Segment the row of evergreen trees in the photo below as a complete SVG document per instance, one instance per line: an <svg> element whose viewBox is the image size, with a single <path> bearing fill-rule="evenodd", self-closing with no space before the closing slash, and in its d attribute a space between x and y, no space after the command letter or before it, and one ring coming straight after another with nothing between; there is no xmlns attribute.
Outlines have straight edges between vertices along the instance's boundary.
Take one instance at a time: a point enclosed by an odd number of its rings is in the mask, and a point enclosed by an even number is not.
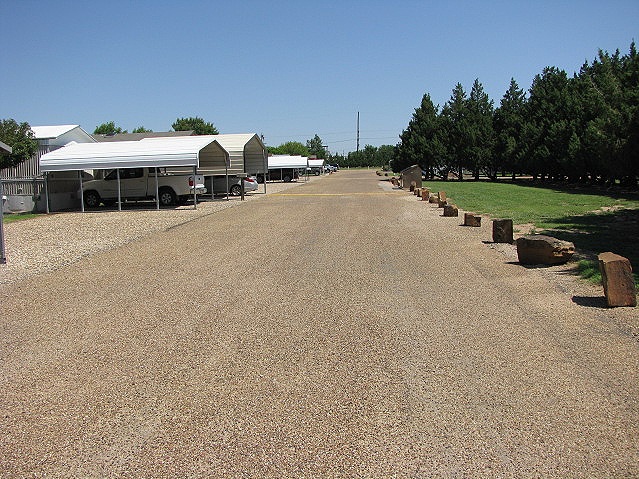
<svg viewBox="0 0 639 479"><path fill-rule="evenodd" d="M586 180L636 185L639 172L639 56L633 41L628 54L622 56L618 50L612 55L602 50L592 63L586 62L572 78L556 67L548 67L535 77L527 95L513 78L498 107L494 108L480 81L476 79L468 96L459 82L453 90L451 98L441 109L434 105L429 95L425 94L407 127L402 133L391 165L394 172L418 163L432 177L448 178L450 173L461 179L464 172L471 172L476 179L482 174L494 179L499 172L532 175L535 179Z"/></svg>

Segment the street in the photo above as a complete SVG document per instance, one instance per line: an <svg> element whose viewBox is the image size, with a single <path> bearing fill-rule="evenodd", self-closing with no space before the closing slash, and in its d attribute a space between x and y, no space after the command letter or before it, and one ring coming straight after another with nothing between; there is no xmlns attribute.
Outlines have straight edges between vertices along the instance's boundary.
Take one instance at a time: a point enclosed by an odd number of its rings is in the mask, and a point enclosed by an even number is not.
<svg viewBox="0 0 639 479"><path fill-rule="evenodd" d="M216 213L88 257L63 267L0 288L0 477L235 477L240 478L639 477L639 342L610 319L607 311L578 304L537 270L524 268L488 246L490 222L479 228L461 228L459 218L443 218L436 207L380 181L371 170L344 171Z"/></svg>

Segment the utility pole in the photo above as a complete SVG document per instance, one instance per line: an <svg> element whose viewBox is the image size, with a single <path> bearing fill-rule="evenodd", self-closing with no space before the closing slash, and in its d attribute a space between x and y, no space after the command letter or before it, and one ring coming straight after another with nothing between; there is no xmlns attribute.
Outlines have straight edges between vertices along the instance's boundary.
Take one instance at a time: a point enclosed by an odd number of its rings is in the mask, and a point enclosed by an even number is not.
<svg viewBox="0 0 639 479"><path fill-rule="evenodd" d="M360 142L359 123L360 115L358 111L357 114L357 141L356 150L358 153L359 149Z"/></svg>

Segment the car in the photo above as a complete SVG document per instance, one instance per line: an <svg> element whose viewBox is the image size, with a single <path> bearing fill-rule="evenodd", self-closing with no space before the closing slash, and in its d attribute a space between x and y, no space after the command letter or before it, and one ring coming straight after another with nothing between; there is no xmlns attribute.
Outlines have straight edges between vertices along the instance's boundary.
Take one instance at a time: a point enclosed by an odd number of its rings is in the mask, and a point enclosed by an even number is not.
<svg viewBox="0 0 639 479"><path fill-rule="evenodd" d="M213 196L218 195L227 195L227 187L226 175L220 175L218 176L205 176L205 185L207 189ZM235 196L241 196L241 179L237 176L229 175L228 180L228 194ZM258 190L258 183L256 177L246 177L244 180L244 190L246 193Z"/></svg>

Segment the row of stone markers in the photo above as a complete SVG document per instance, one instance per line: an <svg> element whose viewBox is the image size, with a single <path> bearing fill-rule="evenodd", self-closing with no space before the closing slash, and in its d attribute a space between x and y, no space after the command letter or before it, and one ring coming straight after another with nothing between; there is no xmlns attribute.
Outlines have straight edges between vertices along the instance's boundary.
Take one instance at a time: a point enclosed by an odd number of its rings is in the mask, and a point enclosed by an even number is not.
<svg viewBox="0 0 639 479"><path fill-rule="evenodd" d="M575 251L575 245L571 242L565 241L545 235L525 235L514 241L513 234L513 219L494 219L492 225L493 243L516 243L519 264L532 265L554 265L566 263L571 259ZM610 252L605 252L598 255L599 267L601 272L605 298L609 307L637 306L636 289L632 272L632 267L628 259ZM437 204L439 208L443 208L443 217L459 217L459 208L450 202L446 195L445 191L431 192L429 188L419 187L411 183L410 190L423 201ZM481 216L473 213L465 213L463 226L481 227Z"/></svg>

